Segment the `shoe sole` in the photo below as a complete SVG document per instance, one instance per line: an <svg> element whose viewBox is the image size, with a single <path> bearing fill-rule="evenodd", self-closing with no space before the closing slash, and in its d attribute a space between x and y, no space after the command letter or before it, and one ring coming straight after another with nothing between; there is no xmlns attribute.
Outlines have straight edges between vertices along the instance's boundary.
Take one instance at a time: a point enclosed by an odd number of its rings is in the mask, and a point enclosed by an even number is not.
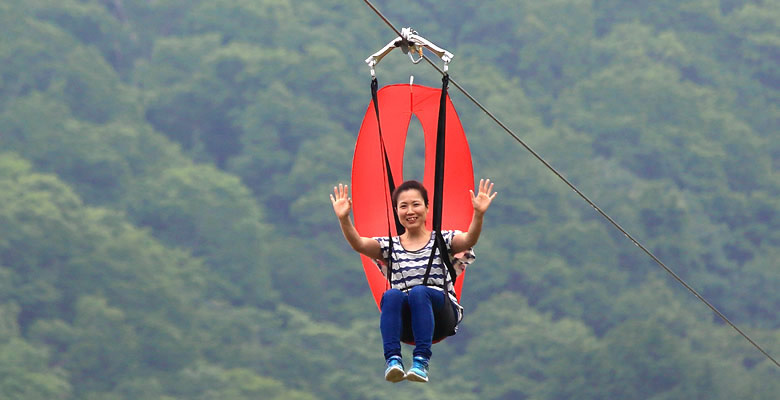
<svg viewBox="0 0 780 400"><path fill-rule="evenodd" d="M427 383L429 378L418 375L414 372L410 372L406 375L406 379L410 381L426 383Z"/></svg>
<svg viewBox="0 0 780 400"><path fill-rule="evenodd" d="M393 368L385 374L385 379L388 381L395 383L402 381L406 379L406 375L402 369L398 368Z"/></svg>

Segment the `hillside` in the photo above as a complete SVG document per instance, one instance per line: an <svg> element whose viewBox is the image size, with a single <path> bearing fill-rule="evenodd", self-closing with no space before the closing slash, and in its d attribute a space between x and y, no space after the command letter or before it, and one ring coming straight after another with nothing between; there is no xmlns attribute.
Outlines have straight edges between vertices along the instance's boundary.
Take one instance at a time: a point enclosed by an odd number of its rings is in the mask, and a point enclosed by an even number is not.
<svg viewBox="0 0 780 400"><path fill-rule="evenodd" d="M468 137L477 178L491 177L499 194L491 208L464 289L465 320L458 334L435 346L429 385L384 383L378 316L357 256L343 240L327 195L335 183L348 183L356 135L370 99L369 72L363 61L395 35L362 1L220 0L7 0L0 3L0 337L0 398L31 400L375 399L391 397L483 399L775 399L780 389L780 369L665 272L453 87L450 92ZM565 176L775 358L780 358L780 69L780 2L761 0L582 0L374 1L396 26L410 26L455 54L449 74ZM380 85L409 82L437 87L441 76L424 63L413 65L399 52L388 56L377 69ZM408 178L421 178L423 148L420 126L413 121L407 150Z"/></svg>

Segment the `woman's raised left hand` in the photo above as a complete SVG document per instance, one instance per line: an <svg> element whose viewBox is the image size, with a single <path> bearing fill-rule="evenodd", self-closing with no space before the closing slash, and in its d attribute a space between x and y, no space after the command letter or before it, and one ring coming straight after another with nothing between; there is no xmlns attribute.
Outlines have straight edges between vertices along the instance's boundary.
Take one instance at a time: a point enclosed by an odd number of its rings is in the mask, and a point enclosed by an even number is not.
<svg viewBox="0 0 780 400"><path fill-rule="evenodd" d="M497 194L497 192L493 192L493 183L488 179L480 179L478 194L474 194L473 190L470 190L471 198L475 213L484 214Z"/></svg>

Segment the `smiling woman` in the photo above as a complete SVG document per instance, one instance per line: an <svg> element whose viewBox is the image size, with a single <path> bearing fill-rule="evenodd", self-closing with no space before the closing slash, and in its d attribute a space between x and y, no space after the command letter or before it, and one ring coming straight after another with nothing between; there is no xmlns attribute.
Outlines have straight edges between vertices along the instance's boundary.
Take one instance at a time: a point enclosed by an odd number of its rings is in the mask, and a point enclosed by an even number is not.
<svg viewBox="0 0 780 400"><path fill-rule="evenodd" d="M475 259L472 248L479 238L484 214L495 196L490 181L480 180L478 195L473 192L473 173L470 153L464 132L447 92L449 77L444 74L441 90L417 85L391 85L378 90L377 79L372 79L372 103L368 108L356 143L352 172L355 221L353 226L349 216L353 206L348 187L342 184L334 188L331 200L345 238L354 250L361 254L364 268L372 292L381 312L380 325L386 362L385 379L394 383L405 379L427 383L432 344L454 334L463 315L463 308L459 303L459 294L466 266ZM432 198L422 183L412 180L404 182L396 188L393 176L403 176L404 149L411 117L416 116L422 125L425 145L424 181L435 189ZM401 342L414 345L412 369L404 373L401 351ZM428 218L430 199L433 204L432 218Z"/></svg>
<svg viewBox="0 0 780 400"><path fill-rule="evenodd" d="M422 184L416 181L406 181L394 191L392 199L393 205L396 209L399 220L408 233L410 229L414 231L421 229L425 229L425 223L428 211L428 196L427 191ZM416 248L420 246L414 246L415 243L407 243L407 247ZM427 236L425 240L427 243Z"/></svg>
<svg viewBox="0 0 780 400"><path fill-rule="evenodd" d="M436 233L426 227L428 212L428 192L419 181L405 181L392 194L393 206L399 221L405 230L401 235L390 237L361 237L349 218L352 203L347 185L339 184L330 198L345 238L354 250L376 261L391 287L382 294L380 325L386 362L385 380L396 382L405 379L427 383L428 364L432 354L431 348L433 341L454 334L463 314L463 310L458 301L448 267L453 266L453 271L463 271L475 258L472 248L477 242L481 232L483 217L496 195L490 180L480 180L478 195L470 190L473 214L468 232L449 230L440 232L446 246L447 256L441 256ZM401 353L401 340L414 342L413 366L408 372L404 372Z"/></svg>

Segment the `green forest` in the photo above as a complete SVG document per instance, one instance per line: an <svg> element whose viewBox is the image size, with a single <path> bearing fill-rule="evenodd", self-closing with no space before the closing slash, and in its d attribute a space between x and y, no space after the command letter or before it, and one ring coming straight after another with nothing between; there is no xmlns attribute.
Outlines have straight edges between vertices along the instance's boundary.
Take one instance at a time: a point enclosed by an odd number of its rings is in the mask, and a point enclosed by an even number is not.
<svg viewBox="0 0 780 400"><path fill-rule="evenodd" d="M334 184L349 182L356 136L370 101L370 74L364 60L397 35L361 0L1 0L0 13L0 399L17 400L279 400L415 398L564 400L778 399L780 369L617 230L452 85L450 93L470 142L476 178L491 178L499 193L488 213L463 290L464 319L458 334L433 346L429 384L385 382L379 316L358 256L344 241L328 197ZM780 2L773 0L487 0L481 1L375 0L375 4L398 29L408 26L455 54L448 73L547 161L770 354L780 360ZM415 65L398 50L376 67L380 85L409 82L437 87L442 76L425 62ZM405 157L407 178L422 179L422 129L412 120Z"/></svg>

